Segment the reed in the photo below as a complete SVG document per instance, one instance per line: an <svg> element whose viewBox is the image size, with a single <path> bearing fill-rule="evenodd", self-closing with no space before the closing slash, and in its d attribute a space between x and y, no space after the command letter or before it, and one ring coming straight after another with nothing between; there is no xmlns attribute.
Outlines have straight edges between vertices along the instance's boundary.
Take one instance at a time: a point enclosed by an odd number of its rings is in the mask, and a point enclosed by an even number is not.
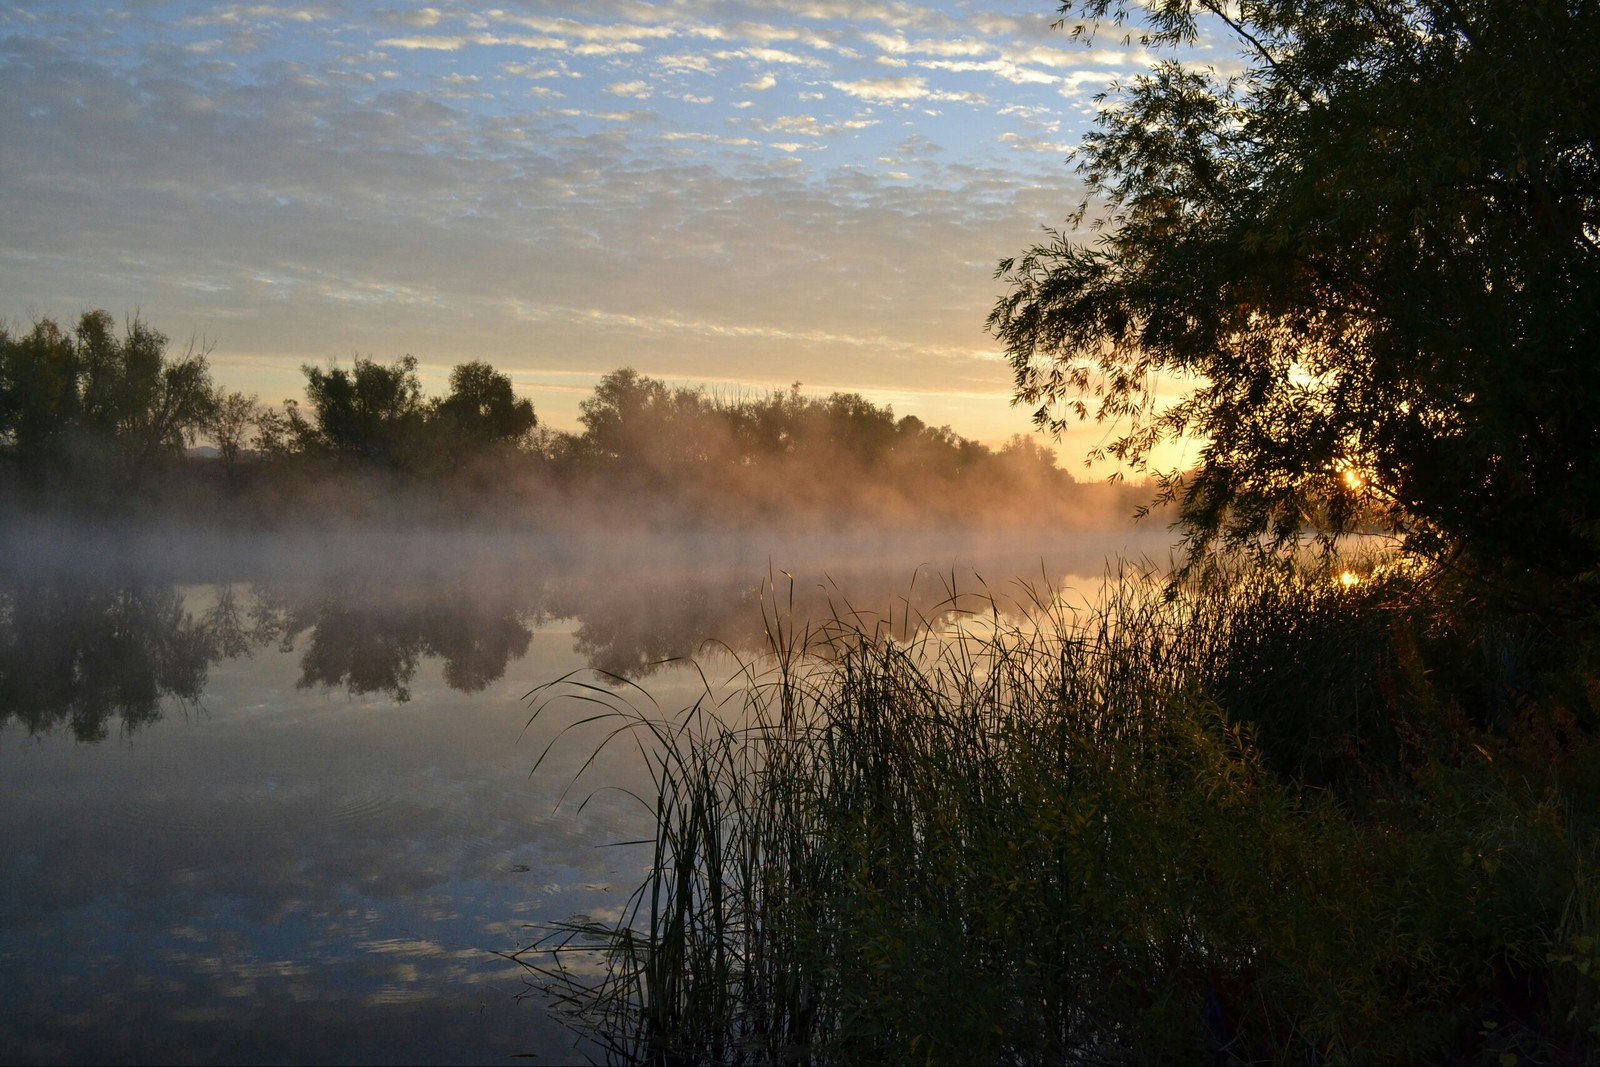
<svg viewBox="0 0 1600 1067"><path fill-rule="evenodd" d="M748 665L731 698L716 687L675 715L571 678L533 694L536 716L553 702L579 696L650 761L657 827L649 873L619 922L563 925L518 957L611 1059L624 1062L1324 1062L1500 1056L1594 1058L1595 836L1565 798L1559 772L1517 759L1519 737L1471 718L1429 675L1428 659L1446 654L1409 577L1393 573L1347 589L1315 569L1241 568L1228 576L1178 587L1134 569L1112 575L1099 600L1073 608L1046 587L1010 616L986 601L952 600L967 622L904 642L840 622L798 632L767 600L771 657Z"/></svg>

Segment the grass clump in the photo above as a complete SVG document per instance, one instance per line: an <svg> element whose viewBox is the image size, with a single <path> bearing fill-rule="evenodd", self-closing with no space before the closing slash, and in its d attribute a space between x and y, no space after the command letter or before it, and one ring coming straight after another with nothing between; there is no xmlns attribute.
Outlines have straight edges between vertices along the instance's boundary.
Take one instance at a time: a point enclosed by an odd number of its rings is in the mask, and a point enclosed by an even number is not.
<svg viewBox="0 0 1600 1067"><path fill-rule="evenodd" d="M794 635L771 618L772 663L749 667L738 693L665 716L613 702L605 712L651 759L657 832L648 876L619 923L565 927L522 956L615 1060L631 1062L1104 1062L1593 1061L1600 1046L1600 880L1591 795L1595 682L1576 643L1557 644L1522 623L1446 620L1429 613L1415 577L1378 574L1351 588L1311 570L1254 568L1177 589L1135 572L1112 579L1096 607L1073 612L1047 591L1019 618L1000 615L905 644L841 624ZM602 954L598 978L572 966L574 952Z"/></svg>

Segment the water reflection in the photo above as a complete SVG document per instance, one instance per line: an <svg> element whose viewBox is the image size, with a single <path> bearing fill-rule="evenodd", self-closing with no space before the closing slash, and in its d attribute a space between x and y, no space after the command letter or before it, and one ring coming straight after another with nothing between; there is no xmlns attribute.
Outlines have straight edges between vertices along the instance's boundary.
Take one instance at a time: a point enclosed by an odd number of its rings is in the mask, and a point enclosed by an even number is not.
<svg viewBox="0 0 1600 1067"><path fill-rule="evenodd" d="M381 693L398 702L407 702L420 657L438 657L442 662L443 679L453 690L477 693L504 676L508 663L527 654L540 613L539 589L514 586L472 587L466 584L407 588L366 574L327 584L258 586L253 614L258 640L273 640L286 652L302 646L300 687L344 688L351 696Z"/></svg>
<svg viewBox="0 0 1600 1067"><path fill-rule="evenodd" d="M708 644L724 648L743 658L767 653L774 643L806 640L806 631L817 632L842 623L865 632L907 640L923 629L941 627L959 612L981 609L986 603L969 576L960 589L952 576L933 573L927 568L846 571L834 576L771 571L762 582L753 582L746 566L732 564L646 580L590 576L551 583L548 594L551 614L576 620L575 647L594 668L632 681L646 677L668 664L698 655Z"/></svg>
<svg viewBox="0 0 1600 1067"><path fill-rule="evenodd" d="M570 567L548 578L526 565L411 573L394 564L319 571L294 577L188 586L135 579L8 575L0 584L0 726L14 718L30 735L66 728L80 741L102 741L115 721L125 733L157 720L165 707L196 705L215 663L249 657L266 648L297 655L300 687L408 703L422 662L437 660L444 683L460 693L479 693L504 677L509 664L526 656L540 627L571 619L574 648L591 666L619 678L638 680L713 645L746 659L835 623L904 640L964 612L991 610L994 595L972 570L874 562L829 572L768 569L764 580L753 580L749 561L700 559L645 573L614 566Z"/></svg>
<svg viewBox="0 0 1600 1067"><path fill-rule="evenodd" d="M35 583L0 589L0 726L14 718L32 735L67 727L78 741L95 742L106 738L111 721L119 721L122 730L131 731L160 718L168 699L188 705L198 703L210 665L236 645L220 625L188 613L179 590L169 585L133 584L106 587L65 583Z"/></svg>

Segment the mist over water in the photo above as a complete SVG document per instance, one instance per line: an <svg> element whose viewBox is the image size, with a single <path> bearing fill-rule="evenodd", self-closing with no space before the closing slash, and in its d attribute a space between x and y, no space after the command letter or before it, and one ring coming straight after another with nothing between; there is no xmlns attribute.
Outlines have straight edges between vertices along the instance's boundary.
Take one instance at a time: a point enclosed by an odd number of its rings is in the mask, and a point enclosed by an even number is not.
<svg viewBox="0 0 1600 1067"><path fill-rule="evenodd" d="M526 1052L546 1062L583 1062L585 1053L523 988L520 969L494 955L532 940L530 924L614 914L641 878L646 852L603 843L648 837L649 813L618 788L639 785L637 758L614 746L577 779L602 736L599 726L575 726L532 778L535 758L587 709L555 706L529 727L528 691L573 672L619 691L634 678L664 709L691 703L704 683L687 656L721 679L766 652L771 619L799 629L837 617L897 635L1048 586L1091 591L1111 559L1142 555L1164 563L1171 537L1163 527L1013 528L847 522L576 526L575 515L533 533L512 523L307 523L254 534L166 517L108 528L90 519L9 515L0 544L0 773L12 799L0 812L0 983L16 992L0 1031L0 1060L501 1061Z"/></svg>

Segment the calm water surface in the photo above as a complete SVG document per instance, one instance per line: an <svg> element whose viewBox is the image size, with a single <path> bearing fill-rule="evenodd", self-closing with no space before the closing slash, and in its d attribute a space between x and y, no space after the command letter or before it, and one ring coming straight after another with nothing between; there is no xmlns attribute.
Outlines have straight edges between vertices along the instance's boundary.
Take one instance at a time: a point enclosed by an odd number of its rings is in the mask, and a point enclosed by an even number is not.
<svg viewBox="0 0 1600 1067"><path fill-rule="evenodd" d="M725 678L763 649L763 617L798 626L836 613L900 629L949 620L948 592L1014 594L1013 575L1068 585L1099 572L1122 538L1061 536L1034 548L882 538L823 546L661 543L602 559L588 547L400 540L175 546L168 542L24 545L0 571L0 990L0 1060L7 1062L499 1062L530 1053L539 1062L585 1062L589 1052L526 988L523 969L498 955L534 941L540 923L617 914L643 874L644 848L610 844L648 835L649 816L619 788L641 781L636 754L614 745L573 785L605 727L581 727L564 736L535 776L529 770L555 734L593 709L576 702L553 706L529 728L528 691L588 667L637 680L664 709L690 703L703 685L699 671L662 660L694 654L708 675Z"/></svg>

